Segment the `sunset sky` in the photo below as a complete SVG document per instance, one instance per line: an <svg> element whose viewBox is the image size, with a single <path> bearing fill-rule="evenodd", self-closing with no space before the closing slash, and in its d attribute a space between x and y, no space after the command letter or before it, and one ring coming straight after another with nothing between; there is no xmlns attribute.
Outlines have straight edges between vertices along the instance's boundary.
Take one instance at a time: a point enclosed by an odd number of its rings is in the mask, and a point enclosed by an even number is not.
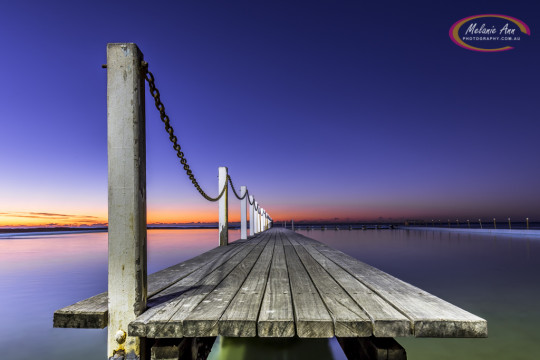
<svg viewBox="0 0 540 360"><path fill-rule="evenodd" d="M140 47L155 77L163 101L191 167L202 186L212 196L217 195L218 166L227 166L236 186L246 185L274 219L359 221L380 219L435 218L507 218L540 220L539 152L540 120L540 5L533 1L372 2L360 1L46 1L19 1L3 2L0 14L2 86L0 90L0 226L87 225L107 223L106 70L100 67L105 63L107 42L134 42ZM147 92L147 190L149 223L216 222L218 206L200 197L181 168ZM474 52L457 46L449 39L449 28L461 18L486 13L505 14L524 21L532 31L513 50L495 53ZM239 220L239 202L230 196L230 221Z"/></svg>

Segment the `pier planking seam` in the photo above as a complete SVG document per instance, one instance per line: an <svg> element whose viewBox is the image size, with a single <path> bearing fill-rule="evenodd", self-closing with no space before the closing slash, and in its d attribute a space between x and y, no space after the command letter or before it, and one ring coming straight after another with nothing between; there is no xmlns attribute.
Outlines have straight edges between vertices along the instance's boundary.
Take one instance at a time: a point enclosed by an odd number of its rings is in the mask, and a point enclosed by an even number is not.
<svg viewBox="0 0 540 360"><path fill-rule="evenodd" d="M268 240L269 233L264 233L247 242L246 241L239 252L230 258L220 258L216 265L190 279L182 280L167 289L165 292L176 297L152 307L130 324L129 329L129 333L135 336L143 336L153 338L172 338L184 336L183 321L198 304L243 260L247 257L250 252L259 250Z"/></svg>
<svg viewBox="0 0 540 360"><path fill-rule="evenodd" d="M331 279L328 285L321 284L320 288L331 296L338 296L334 301L343 302L346 298L347 304L353 301L355 305L349 305L338 313L342 313L354 308L354 314L341 314L342 317L352 317L352 321L361 322L356 326L361 327L356 335L342 331L336 331L336 337L364 337L373 335L380 337L407 336L411 335L411 325L409 319L399 312L385 300L376 294L348 273L303 241L299 234L295 234L288 238L305 261L316 265L311 265L319 272L312 275L314 279L327 277ZM361 311L366 316L355 316ZM340 322L339 318L334 317L334 321ZM329 293L328 289L332 289Z"/></svg>
<svg viewBox="0 0 540 360"><path fill-rule="evenodd" d="M281 238L281 234L276 232L276 237L274 251L269 274L257 321L257 332L259 337L293 337L295 333L294 313L292 301L288 270L287 268L283 243Z"/></svg>
<svg viewBox="0 0 540 360"><path fill-rule="evenodd" d="M425 291L405 282L339 251L301 235L297 234L305 243L315 248L322 254L360 281L411 320L412 329L414 337L487 337L487 322L483 319L441 299Z"/></svg>

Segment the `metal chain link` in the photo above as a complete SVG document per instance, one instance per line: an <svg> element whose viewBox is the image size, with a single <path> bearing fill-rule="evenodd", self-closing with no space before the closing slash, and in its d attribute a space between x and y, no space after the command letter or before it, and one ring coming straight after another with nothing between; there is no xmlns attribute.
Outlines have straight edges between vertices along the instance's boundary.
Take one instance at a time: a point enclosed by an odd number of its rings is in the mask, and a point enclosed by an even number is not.
<svg viewBox="0 0 540 360"><path fill-rule="evenodd" d="M169 140L173 143L173 148L176 152L179 159L187 175L196 189L206 200L214 202L219 200L223 195L227 187L227 181L225 184L219 195L214 198L209 196L200 186L188 164L184 154L181 150L181 147L176 136L174 134L174 130L170 124L170 120L168 116L165 112L165 108L160 99L160 94L155 85L153 74L148 69L148 65L147 61L142 63L145 78L149 85L150 93L154 99L156 107L160 114L160 117L165 126L165 130L169 135Z"/></svg>
<svg viewBox="0 0 540 360"><path fill-rule="evenodd" d="M247 189L246 188L246 192L243 197L240 197L237 193L233 184L231 177L228 174L227 177L230 184L234 194L238 200L242 200L246 197L248 193Z"/></svg>

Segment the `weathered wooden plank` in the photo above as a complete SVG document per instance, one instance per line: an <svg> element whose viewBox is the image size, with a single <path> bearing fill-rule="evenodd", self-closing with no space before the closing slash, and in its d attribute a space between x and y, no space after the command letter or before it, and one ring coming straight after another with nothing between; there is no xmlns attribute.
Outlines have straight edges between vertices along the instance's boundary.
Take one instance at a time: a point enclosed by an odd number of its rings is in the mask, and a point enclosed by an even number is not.
<svg viewBox="0 0 540 360"><path fill-rule="evenodd" d="M53 327L64 328L103 328L107 326L108 318L108 293L104 292L76 303L55 311L53 318ZM211 250L186 261L169 267L154 273L148 276L148 298L165 289L208 263L212 262L219 258L224 256L227 252L235 250L237 251L242 242L237 241L226 247L217 247Z"/></svg>
<svg viewBox="0 0 540 360"><path fill-rule="evenodd" d="M281 237L276 231L276 237L273 257L270 270L257 324L258 335L261 337L292 337L295 335L294 314L290 288L289 278L283 244Z"/></svg>
<svg viewBox="0 0 540 360"><path fill-rule="evenodd" d="M295 316L296 331L298 336L302 338L329 338L334 336L334 330L333 321L326 308L322 299L295 251L293 247L288 241L284 241L284 249L291 287L292 298Z"/></svg>
<svg viewBox="0 0 540 360"><path fill-rule="evenodd" d="M443 300L416 287L334 249L320 243L312 245L320 252L360 281L369 288L390 303L397 309L413 321L414 336L419 337L487 337L487 321Z"/></svg>
<svg viewBox="0 0 540 360"><path fill-rule="evenodd" d="M412 321L398 311L388 302L372 291L350 274L323 255L312 246L314 242L306 241L304 237L296 234L289 238L291 241L302 245L307 252L320 264L360 307L365 311L370 318L373 324L373 335L377 337L385 337L408 336L412 335Z"/></svg>
<svg viewBox="0 0 540 360"><path fill-rule="evenodd" d="M149 309L137 319L130 324L129 330L138 336L147 336L147 326L146 321L157 313L162 312L166 313L167 309L175 305L167 301L172 300L188 290L197 286L197 282L224 264L230 259L236 257L241 258L247 254L251 248L251 244L257 244L261 239L261 237L254 237L249 245L244 246L228 247L220 247L217 249L231 248L231 251L226 252L211 262L206 263L198 269L171 286L156 294L149 300ZM150 328L155 330L155 325Z"/></svg>
<svg viewBox="0 0 540 360"><path fill-rule="evenodd" d="M105 292L81 301L56 311L53 317L53 327L62 328L96 328L101 329L106 327L108 323L108 293Z"/></svg>
<svg viewBox="0 0 540 360"><path fill-rule="evenodd" d="M269 237L267 233L265 236L266 241L260 243L241 261L235 265L233 269L226 274L222 274L215 280L209 282L215 286L197 299L198 303L192 302L193 306L188 307L184 304L183 308L178 311L171 316L170 322L175 329L181 321L183 336L195 337L206 336L218 336L218 321L230 301L234 296L257 260L267 243ZM208 280L204 279L203 283Z"/></svg>
<svg viewBox="0 0 540 360"><path fill-rule="evenodd" d="M155 296L156 303L149 302L150 306L154 305L130 324L129 329L130 333L151 338L158 337L167 338L184 336L182 321L226 276L252 251L259 251L260 246L264 246L269 238L266 233L239 246L239 251L231 256L226 255L215 262L208 264Z"/></svg>
<svg viewBox="0 0 540 360"><path fill-rule="evenodd" d="M224 278L222 282L199 303L183 321L184 336L207 336L228 335L219 331L222 330L234 336L256 336L256 319L260 305L260 301L266 281L268 269L272 255L274 244L271 240L273 236L269 234L269 240L261 251L253 251ZM249 293L249 299L245 296L240 296L244 301L240 303L236 302L229 313L231 321L224 320L220 327L219 321L226 310L230 308L230 303L239 292L241 286L245 289L244 293ZM250 333L250 318L252 323L251 328L254 333L242 335L243 330Z"/></svg>
<svg viewBox="0 0 540 360"><path fill-rule="evenodd" d="M269 241L245 280L237 290L236 295L230 300L230 296L236 287L236 283L230 279L233 273L230 274L214 292L207 297L189 317L195 317L197 309L205 314L205 321L218 318L219 313L218 309L222 309L224 304L231 300L218 322L219 335L233 337L253 337L257 336L257 320L268 277L269 270L273 255L275 244L275 238L277 234L273 233ZM217 297L212 294L217 293Z"/></svg>
<svg viewBox="0 0 540 360"><path fill-rule="evenodd" d="M286 238L293 246L298 256L302 262L312 281L319 293L334 322L334 330L336 336L351 337L364 337L372 335L373 326L371 320L367 315L347 293L311 255L307 252L305 248L294 239L296 234L291 234Z"/></svg>

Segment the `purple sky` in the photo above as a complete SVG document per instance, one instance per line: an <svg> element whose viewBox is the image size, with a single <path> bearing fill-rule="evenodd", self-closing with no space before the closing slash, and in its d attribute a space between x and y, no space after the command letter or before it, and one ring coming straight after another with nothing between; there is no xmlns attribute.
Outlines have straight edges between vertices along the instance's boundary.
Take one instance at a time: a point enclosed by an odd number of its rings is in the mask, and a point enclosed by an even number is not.
<svg viewBox="0 0 540 360"><path fill-rule="evenodd" d="M2 86L0 90L0 226L29 223L81 223L106 222L107 196L106 109L106 43L111 42L136 42L144 53L189 162L197 178L210 195L217 194L217 167L227 165L237 187L245 184L276 220L291 219L463 218L540 219L540 173L538 143L540 131L540 46L537 34L540 30L540 8L532 1L372 2L350 1L92 1L16 1L4 3L0 12ZM218 208L199 197L179 165L151 101L147 95L147 154L149 222L215 221ZM452 24L465 17L487 13L506 14L526 22L532 35L513 50L499 53L479 53L456 46L447 35ZM231 199L232 221L238 216L238 202Z"/></svg>

